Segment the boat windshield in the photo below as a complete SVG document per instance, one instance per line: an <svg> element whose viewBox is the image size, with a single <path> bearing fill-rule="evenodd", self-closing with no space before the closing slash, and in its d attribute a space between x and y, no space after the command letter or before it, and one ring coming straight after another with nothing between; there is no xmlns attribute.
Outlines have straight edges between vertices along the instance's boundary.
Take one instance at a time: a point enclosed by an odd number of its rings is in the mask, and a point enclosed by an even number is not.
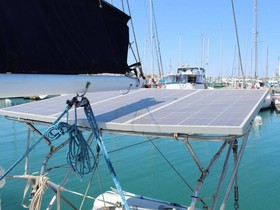
<svg viewBox="0 0 280 210"><path fill-rule="evenodd" d="M200 74L205 74L205 70L203 68L197 67L181 67L177 69L177 73L180 74L184 73L187 74L197 74L195 75Z"/></svg>

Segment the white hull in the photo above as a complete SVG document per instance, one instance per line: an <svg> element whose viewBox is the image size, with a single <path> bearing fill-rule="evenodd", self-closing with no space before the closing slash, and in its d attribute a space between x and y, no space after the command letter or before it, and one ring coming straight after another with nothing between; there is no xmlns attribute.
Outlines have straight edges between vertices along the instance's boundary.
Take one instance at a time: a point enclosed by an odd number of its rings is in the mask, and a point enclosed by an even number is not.
<svg viewBox="0 0 280 210"><path fill-rule="evenodd" d="M168 83L165 85L166 89L186 89L190 90L191 89L195 89L195 86L193 84L189 83L176 83L168 84Z"/></svg>
<svg viewBox="0 0 280 210"><path fill-rule="evenodd" d="M144 210L159 209L171 209L182 210L186 210L189 209L185 206L184 206L177 204L172 203L147 197L141 196L126 192L124 192L124 195L128 205L130 209ZM113 189L113 191L108 191L98 196L94 203L93 209L96 210L108 209L113 210L121 210L123 209L122 205L118 205L118 204L122 204L122 201L120 196L117 191Z"/></svg>
<svg viewBox="0 0 280 210"><path fill-rule="evenodd" d="M280 112L280 98L276 98L274 102L275 108L277 111L278 112Z"/></svg>
<svg viewBox="0 0 280 210"><path fill-rule="evenodd" d="M86 85L89 81L90 84L87 91L90 92L106 91L111 90L119 90L128 91L129 89L133 89L138 88L142 86L141 82L136 78L131 78L124 76L120 75L114 76L116 75L51 75L29 74L0 74L0 98L23 97L33 96L48 95L73 94L71 93L82 93L86 90Z"/></svg>
<svg viewBox="0 0 280 210"><path fill-rule="evenodd" d="M271 94L268 94L265 99L262 106L262 109L266 109L271 107L272 99Z"/></svg>
<svg viewBox="0 0 280 210"><path fill-rule="evenodd" d="M168 84L168 83L164 85L164 88L169 89L184 89L188 90L199 89L206 89L206 85L204 84L199 84L183 83L172 83Z"/></svg>

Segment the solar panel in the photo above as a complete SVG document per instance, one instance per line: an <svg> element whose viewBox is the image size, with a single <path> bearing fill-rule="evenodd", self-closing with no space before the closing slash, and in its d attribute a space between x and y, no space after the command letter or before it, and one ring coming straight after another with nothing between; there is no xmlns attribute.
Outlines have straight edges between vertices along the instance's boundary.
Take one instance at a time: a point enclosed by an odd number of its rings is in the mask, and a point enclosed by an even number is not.
<svg viewBox="0 0 280 210"><path fill-rule="evenodd" d="M250 124L261 108L263 102L269 90L243 90L231 89L209 90L178 90L156 89L140 89L123 94L119 91L98 92L85 94L90 102L98 124L101 129L119 132L123 131L127 132L144 133L149 132L157 134L167 133L170 134L206 134L229 135L244 135ZM5 116L38 122L52 123L62 112L65 109L67 100L71 100L74 95L67 95L2 109L0 109L0 114ZM87 121L82 108L77 110L79 124L88 127ZM74 111L72 108L69 113L70 119L74 119Z"/></svg>

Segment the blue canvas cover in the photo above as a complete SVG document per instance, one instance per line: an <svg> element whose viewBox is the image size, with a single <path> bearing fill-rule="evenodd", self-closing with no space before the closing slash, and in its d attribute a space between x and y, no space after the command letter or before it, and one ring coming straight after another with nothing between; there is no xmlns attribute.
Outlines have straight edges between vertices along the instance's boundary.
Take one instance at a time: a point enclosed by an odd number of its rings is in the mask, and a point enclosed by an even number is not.
<svg viewBox="0 0 280 210"><path fill-rule="evenodd" d="M97 0L0 0L0 73L4 73L8 72L17 73L52 74L86 74L109 73L117 73L124 74L127 70L127 58L129 39L129 30L127 24L130 17L108 3Z"/></svg>

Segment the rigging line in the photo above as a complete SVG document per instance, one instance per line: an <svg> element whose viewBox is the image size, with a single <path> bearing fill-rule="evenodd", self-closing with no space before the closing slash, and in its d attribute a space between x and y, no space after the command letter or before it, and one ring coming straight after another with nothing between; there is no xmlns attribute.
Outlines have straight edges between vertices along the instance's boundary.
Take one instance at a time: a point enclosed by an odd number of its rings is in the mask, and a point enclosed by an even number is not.
<svg viewBox="0 0 280 210"><path fill-rule="evenodd" d="M83 199L80 206L80 210L82 209L83 205L87 195L88 195L88 192L92 183L94 174L98 169L99 162L100 152L100 148L97 143L96 148L97 153L96 158L95 165L92 172L92 175L89 182L85 193L84 194ZM92 132L87 142L91 147L91 145L94 139L94 132Z"/></svg>
<svg viewBox="0 0 280 210"><path fill-rule="evenodd" d="M129 148L139 145L145 143L150 142L152 140L159 139L157 138L152 138L154 139L147 140L137 143L123 147L110 151L108 151L108 154L123 150ZM67 165L63 165L60 167L69 166L69 164L68 164ZM47 169L50 170L51 170L55 168L54 166L53 168ZM102 156L102 154L99 155ZM56 168L58 168L57 166Z"/></svg>
<svg viewBox="0 0 280 210"><path fill-rule="evenodd" d="M107 152L110 153L111 153L126 149L132 147L142 144L148 142L152 141L151 140L148 140L144 141L130 145L120 148L110 151Z"/></svg>
<svg viewBox="0 0 280 210"><path fill-rule="evenodd" d="M5 173L0 176L0 181L18 165L33 149L45 138L48 131L48 129L37 141L32 144L28 150L26 150L26 152L11 166L10 167ZM52 125L53 125L57 124L60 120L71 108L77 99L75 96L71 101L67 101L67 105L65 109L60 115L53 123Z"/></svg>
<svg viewBox="0 0 280 210"><path fill-rule="evenodd" d="M101 179L100 172L98 166L97 167L97 172L99 187L99 189L101 193L102 197L102 200L105 207L106 205L106 201L105 200L103 187ZM92 210L94 206L94 202L93 205Z"/></svg>
<svg viewBox="0 0 280 210"><path fill-rule="evenodd" d="M178 171L165 156L154 143L155 142L151 141L153 140L148 137L149 140L158 151L161 155L167 162L172 168L176 173L188 187L193 193L194 190L193 189L181 175Z"/></svg>
<svg viewBox="0 0 280 210"><path fill-rule="evenodd" d="M80 107L84 107L84 112L87 118L89 124L91 128L94 133L94 135L100 148L101 149L105 159L106 163L111 174L111 176L117 188L122 201L123 205L126 210L128 210L130 209L127 202L125 198L119 181L117 178L116 174L109 156L101 136L100 131L97 124L94 114L91 107L90 103L87 98L83 97L79 104Z"/></svg>
<svg viewBox="0 0 280 210"><path fill-rule="evenodd" d="M182 176L178 171L172 164L159 149L153 142L151 138L148 137L149 140L161 155L166 161L175 172L181 179L192 192L194 192L194 190ZM201 199L203 198L198 198L202 203L203 204L205 205L203 206L207 206L206 203Z"/></svg>
<svg viewBox="0 0 280 210"><path fill-rule="evenodd" d="M234 56L232 67L231 77L233 78L234 76L235 63L236 59L236 47L235 45ZM233 81L232 82L233 84Z"/></svg>
<svg viewBox="0 0 280 210"><path fill-rule="evenodd" d="M56 169L65 168L63 169L68 168L70 168L69 164L62 164L64 165L53 166L55 167L47 168L45 171L45 173L49 173L53 170Z"/></svg>
<svg viewBox="0 0 280 210"><path fill-rule="evenodd" d="M129 15L131 18L131 23L133 34L136 47L137 54L139 62L140 62L140 57L138 48L138 44L137 44L135 31L132 19L131 11L130 8L129 1L127 0L127 4Z"/></svg>
<svg viewBox="0 0 280 210"><path fill-rule="evenodd" d="M244 79L245 81L244 74L242 64L241 53L239 39L237 25L235 13L234 4L233 0L231 0L232 9L234 20L235 30L237 42L238 47L238 51L240 66L241 71L243 80L243 88L245 84L245 83Z"/></svg>
<svg viewBox="0 0 280 210"><path fill-rule="evenodd" d="M88 194L88 192L91 186L96 169L97 170L99 162L99 155L97 155L95 165L93 170L92 173L91 177L88 183L88 185L83 197L79 210L82 210L82 208L84 204L86 197Z"/></svg>
<svg viewBox="0 0 280 210"><path fill-rule="evenodd" d="M122 9L124 13L124 4L123 0L121 0L122 5Z"/></svg>
<svg viewBox="0 0 280 210"><path fill-rule="evenodd" d="M135 60L137 61L137 58L134 51L132 47L133 42L129 42L129 48L130 48L132 53Z"/></svg>
<svg viewBox="0 0 280 210"><path fill-rule="evenodd" d="M155 32L157 43L157 45L155 42L156 49L158 53L157 54L158 62L160 77L164 76L163 75L163 70L162 61L160 47L159 37L158 34L156 21L155 16L155 12L153 4L153 1L152 4L152 8L153 16L154 24Z"/></svg>
<svg viewBox="0 0 280 210"><path fill-rule="evenodd" d="M50 210L54 204L55 201L57 201L57 209L60 209L60 203L62 198L63 198L61 194L61 188L62 188L66 185L73 170L71 167L70 167L62 182L58 185L57 184L56 193L52 198L47 209L48 210Z"/></svg>
<svg viewBox="0 0 280 210"><path fill-rule="evenodd" d="M157 64L159 72L160 79L161 77L162 79L162 72L161 74L162 70L161 72L160 57L159 59L160 55L159 44L159 42L157 46L157 42L158 42L157 39L154 43L155 47L156 55Z"/></svg>
<svg viewBox="0 0 280 210"><path fill-rule="evenodd" d="M74 191L68 189L64 187L63 188L62 186L60 190L77 196L83 197L84 195L84 194ZM54 183L50 181L48 181L48 183L51 189L56 193L57 191L58 185L57 185ZM62 198L72 209L79 210L76 207L63 197ZM93 196L86 195L86 198L93 200L103 201L100 199L95 198L97 197L91 197ZM107 204L114 205L115 205L117 204L109 201L102 200ZM50 208L49 208L46 210L50 210Z"/></svg>

